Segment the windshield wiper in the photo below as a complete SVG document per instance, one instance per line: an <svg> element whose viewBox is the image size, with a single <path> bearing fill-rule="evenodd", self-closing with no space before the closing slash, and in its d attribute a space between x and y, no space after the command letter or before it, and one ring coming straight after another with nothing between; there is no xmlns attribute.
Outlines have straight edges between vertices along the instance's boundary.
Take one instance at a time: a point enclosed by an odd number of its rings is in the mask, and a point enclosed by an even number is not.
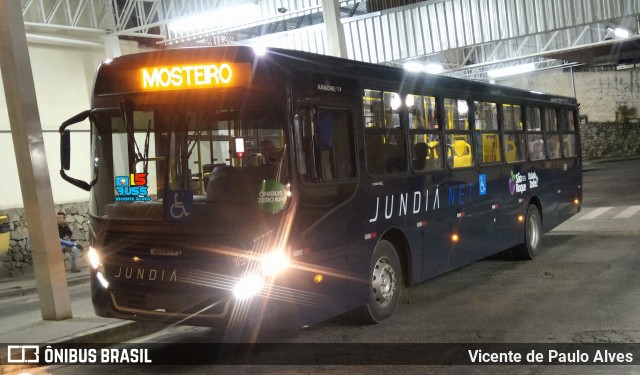
<svg viewBox="0 0 640 375"><path fill-rule="evenodd" d="M135 159L133 165L135 165L139 160L143 160L143 156L139 148L135 139L133 126L130 121L127 115L128 113L126 106L126 103L123 99L120 103L120 108L124 123L125 129L126 127L128 141L130 145L133 145L134 149L134 153Z"/></svg>
<svg viewBox="0 0 640 375"><path fill-rule="evenodd" d="M151 118L148 122L147 133L146 131L145 139L144 152L143 173L148 173L149 150L150 131L151 123Z"/></svg>

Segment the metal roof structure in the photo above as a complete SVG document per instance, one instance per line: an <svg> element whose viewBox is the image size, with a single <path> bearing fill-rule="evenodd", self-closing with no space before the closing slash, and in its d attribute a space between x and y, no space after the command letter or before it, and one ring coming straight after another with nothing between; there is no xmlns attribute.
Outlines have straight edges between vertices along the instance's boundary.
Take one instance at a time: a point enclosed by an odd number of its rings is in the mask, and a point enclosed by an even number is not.
<svg viewBox="0 0 640 375"><path fill-rule="evenodd" d="M432 0L419 2L408 0L339 0L342 24L345 32L348 58L356 60L389 65L400 65L407 62L438 63L444 67L444 74L482 80L489 79L488 71L531 63L536 70L571 67L583 69L620 69L640 63L640 0ZM140 43L161 48L171 48L180 46L238 44L269 46L325 53L322 0L21 0L24 19L29 41L100 47L106 35L137 39Z"/></svg>

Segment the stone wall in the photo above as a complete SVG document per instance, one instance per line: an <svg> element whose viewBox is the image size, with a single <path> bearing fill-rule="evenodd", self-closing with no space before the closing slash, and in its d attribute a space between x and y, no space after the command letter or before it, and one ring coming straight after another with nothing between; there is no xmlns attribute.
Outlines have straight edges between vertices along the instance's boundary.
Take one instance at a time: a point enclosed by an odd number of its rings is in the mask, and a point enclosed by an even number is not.
<svg viewBox="0 0 640 375"><path fill-rule="evenodd" d="M31 245L28 232L28 224L26 220L26 216L23 208L17 208L13 209L5 209L0 211L0 215L7 215L10 232L9 249L5 254L0 253L0 278L14 277L33 273L33 261L31 251ZM60 205L55 205L55 212L51 214L54 215L58 212L65 212L67 221L73 233L73 239L82 244L87 244L89 239L88 230L88 202L73 203ZM65 263L71 262L67 253Z"/></svg>
<svg viewBox="0 0 640 375"><path fill-rule="evenodd" d="M640 68L615 71L583 72L578 71L572 74L569 70L542 71L526 75L504 78L496 80L496 84L572 97L575 96L580 106L580 115L588 117L589 121L596 122L611 122L615 120L615 113L619 106L624 105L640 109Z"/></svg>
<svg viewBox="0 0 640 375"><path fill-rule="evenodd" d="M602 159L610 158L636 156L640 155L640 124L633 123L625 125L614 123L588 123L580 125L582 149L582 155L584 160Z"/></svg>

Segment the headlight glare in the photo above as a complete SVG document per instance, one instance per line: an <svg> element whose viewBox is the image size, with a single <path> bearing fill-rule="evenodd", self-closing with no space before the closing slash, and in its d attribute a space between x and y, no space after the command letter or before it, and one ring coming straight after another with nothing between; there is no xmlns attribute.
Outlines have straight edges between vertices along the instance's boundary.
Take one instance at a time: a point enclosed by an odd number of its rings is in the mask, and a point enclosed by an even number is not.
<svg viewBox="0 0 640 375"><path fill-rule="evenodd" d="M289 266L290 262L288 256L282 251L278 250L264 255L261 261L261 267L262 275L267 276L272 276L277 274L285 270Z"/></svg>
<svg viewBox="0 0 640 375"><path fill-rule="evenodd" d="M244 299L252 297L258 294L263 288L265 284L264 280L260 276L254 275L243 277L233 289L234 295L237 299Z"/></svg>
<svg viewBox="0 0 640 375"><path fill-rule="evenodd" d="M98 268L101 264L100 258L98 253L93 247L89 247L88 256L91 265L94 270L98 269Z"/></svg>

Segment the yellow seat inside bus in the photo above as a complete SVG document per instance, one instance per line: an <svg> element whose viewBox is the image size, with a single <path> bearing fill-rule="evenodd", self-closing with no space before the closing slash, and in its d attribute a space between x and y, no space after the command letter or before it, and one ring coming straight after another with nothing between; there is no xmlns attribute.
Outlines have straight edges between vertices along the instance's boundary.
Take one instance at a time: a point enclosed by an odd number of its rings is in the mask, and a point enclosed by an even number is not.
<svg viewBox="0 0 640 375"><path fill-rule="evenodd" d="M482 141L482 163L493 163L501 161L500 149L499 148L498 134L482 134L481 143Z"/></svg>
<svg viewBox="0 0 640 375"><path fill-rule="evenodd" d="M450 157L453 150L453 168L468 167L472 165L472 160L471 146L464 140L458 140L454 141L449 150Z"/></svg>
<svg viewBox="0 0 640 375"><path fill-rule="evenodd" d="M440 142L436 141L431 141L427 143L428 146L430 151L430 155L428 156L431 156L436 159L440 158L439 157L437 150L438 144Z"/></svg>

